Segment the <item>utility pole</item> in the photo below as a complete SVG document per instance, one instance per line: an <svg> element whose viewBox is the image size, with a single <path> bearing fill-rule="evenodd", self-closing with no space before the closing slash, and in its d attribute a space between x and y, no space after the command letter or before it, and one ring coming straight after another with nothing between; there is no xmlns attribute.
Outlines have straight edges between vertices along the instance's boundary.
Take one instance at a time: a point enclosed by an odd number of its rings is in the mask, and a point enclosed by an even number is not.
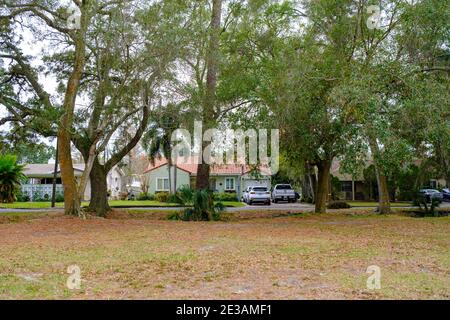
<svg viewBox="0 0 450 320"><path fill-rule="evenodd" d="M52 189L52 194L51 207L53 208L55 207L56 197L56 185L58 166L58 154L59 150L58 146L58 142L57 140L56 148L55 163L54 168L53 179L52 184L53 182Z"/></svg>

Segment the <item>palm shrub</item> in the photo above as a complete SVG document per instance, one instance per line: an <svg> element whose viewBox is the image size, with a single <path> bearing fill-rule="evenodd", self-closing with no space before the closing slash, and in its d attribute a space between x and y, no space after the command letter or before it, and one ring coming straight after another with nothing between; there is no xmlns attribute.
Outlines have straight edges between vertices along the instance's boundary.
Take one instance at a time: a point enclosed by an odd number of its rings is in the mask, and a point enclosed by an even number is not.
<svg viewBox="0 0 450 320"><path fill-rule="evenodd" d="M18 164L16 156L12 155L0 155L0 203L11 203L16 200L16 196L20 190L20 181L26 177L23 173L24 166Z"/></svg>
<svg viewBox="0 0 450 320"><path fill-rule="evenodd" d="M438 199L432 198L431 197L429 205L428 203L428 199L423 195L419 195L414 201L413 205L418 205L420 209L421 216L432 217L430 216L437 217L439 216L439 211L435 209L437 209L440 205L440 201Z"/></svg>
<svg viewBox="0 0 450 320"><path fill-rule="evenodd" d="M183 205L193 205L193 195L194 191L188 185L184 185L180 187L177 192L178 197Z"/></svg>
<svg viewBox="0 0 450 320"><path fill-rule="evenodd" d="M222 203L218 203L214 204L214 200L211 191L207 190L196 190L191 193L192 196L190 200L185 203L192 203L192 207L184 209L181 214L177 214L179 219L185 221L209 221L213 220L215 221L220 220L221 215L226 207ZM185 194L186 197L189 193L186 189Z"/></svg>

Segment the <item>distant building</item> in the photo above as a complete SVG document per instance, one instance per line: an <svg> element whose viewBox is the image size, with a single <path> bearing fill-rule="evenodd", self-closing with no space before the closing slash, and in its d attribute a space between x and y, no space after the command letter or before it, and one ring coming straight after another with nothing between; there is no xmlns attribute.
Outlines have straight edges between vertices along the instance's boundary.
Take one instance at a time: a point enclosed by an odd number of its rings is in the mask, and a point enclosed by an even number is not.
<svg viewBox="0 0 450 320"><path fill-rule="evenodd" d="M26 183L22 184L21 189L22 193L28 195L31 201L38 199L51 199L52 193L52 188L54 172L54 164L27 164L24 169L24 173L27 178ZM118 198L121 192L126 192L123 182L123 174L118 167L114 167L107 175L107 182L108 190L112 199ZM56 193L64 193L59 167L58 166L56 182ZM76 179L80 179L83 173L85 166L84 164L74 164L74 172ZM91 196L91 185L89 180L82 200L89 201Z"/></svg>
<svg viewBox="0 0 450 320"><path fill-rule="evenodd" d="M249 186L259 185L264 186L271 187L271 175L269 169L265 168L258 171L256 175L252 173L251 166L236 164L224 164L222 165L211 165L210 178L210 188L215 192L235 192L238 198L240 198L244 189ZM176 170L177 175L176 182L176 190L185 185L194 187L197 174L197 169L198 165L193 163L187 164L180 163L171 168L171 187L169 184L169 173L167 160L163 158L164 159L156 160L154 165L150 164L148 168L145 172L147 175L149 189L149 193L166 192L173 190L175 179L173 178Z"/></svg>

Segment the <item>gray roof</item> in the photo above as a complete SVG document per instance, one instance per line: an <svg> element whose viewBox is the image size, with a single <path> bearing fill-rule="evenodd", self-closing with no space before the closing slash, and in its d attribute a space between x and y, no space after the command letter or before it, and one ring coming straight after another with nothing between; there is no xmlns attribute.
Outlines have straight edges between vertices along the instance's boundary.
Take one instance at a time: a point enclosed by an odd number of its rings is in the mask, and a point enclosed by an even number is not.
<svg viewBox="0 0 450 320"><path fill-rule="evenodd" d="M54 168L54 164L29 164L25 166L24 171L25 176L29 177L30 178L40 178L53 177ZM76 177L77 176L81 176L83 171L84 171L85 164L73 164ZM60 176L59 171L60 173L60 169L58 165L57 175Z"/></svg>

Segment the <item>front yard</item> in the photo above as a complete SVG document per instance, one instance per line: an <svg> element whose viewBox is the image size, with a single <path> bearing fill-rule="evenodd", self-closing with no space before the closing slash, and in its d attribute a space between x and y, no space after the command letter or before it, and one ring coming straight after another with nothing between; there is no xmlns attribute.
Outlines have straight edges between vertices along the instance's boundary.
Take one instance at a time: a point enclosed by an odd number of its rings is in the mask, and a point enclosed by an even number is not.
<svg viewBox="0 0 450 320"><path fill-rule="evenodd" d="M109 219L93 218L86 220L64 216L60 213L0 214L4 216L13 215L18 218L0 222L0 299L68 298L85 299L93 298L194 299L305 299L333 298L356 299L389 298L412 299L450 299L450 218L414 218L396 215L387 216L333 213L322 215L305 214L259 218L256 213L240 213L241 218L230 222L183 222L152 219L152 208L149 213L141 213L140 218L125 219L113 215ZM71 264L81 267L81 290L70 290L66 287L67 269ZM375 264L381 268L381 290L368 290L366 268ZM253 219L242 219L248 214Z"/></svg>
<svg viewBox="0 0 450 320"><path fill-rule="evenodd" d="M136 201L118 200L110 200L109 203L111 207L173 207L180 206L179 204L162 202L155 201L149 200L142 201L134 200ZM16 202L11 204L0 203L0 208L11 209L40 209L51 208L51 202ZM241 207L245 205L241 202L233 201L224 201L223 204L228 207ZM60 208L64 207L64 203L56 203L56 207ZM88 206L90 202L83 202L82 205L84 206Z"/></svg>

